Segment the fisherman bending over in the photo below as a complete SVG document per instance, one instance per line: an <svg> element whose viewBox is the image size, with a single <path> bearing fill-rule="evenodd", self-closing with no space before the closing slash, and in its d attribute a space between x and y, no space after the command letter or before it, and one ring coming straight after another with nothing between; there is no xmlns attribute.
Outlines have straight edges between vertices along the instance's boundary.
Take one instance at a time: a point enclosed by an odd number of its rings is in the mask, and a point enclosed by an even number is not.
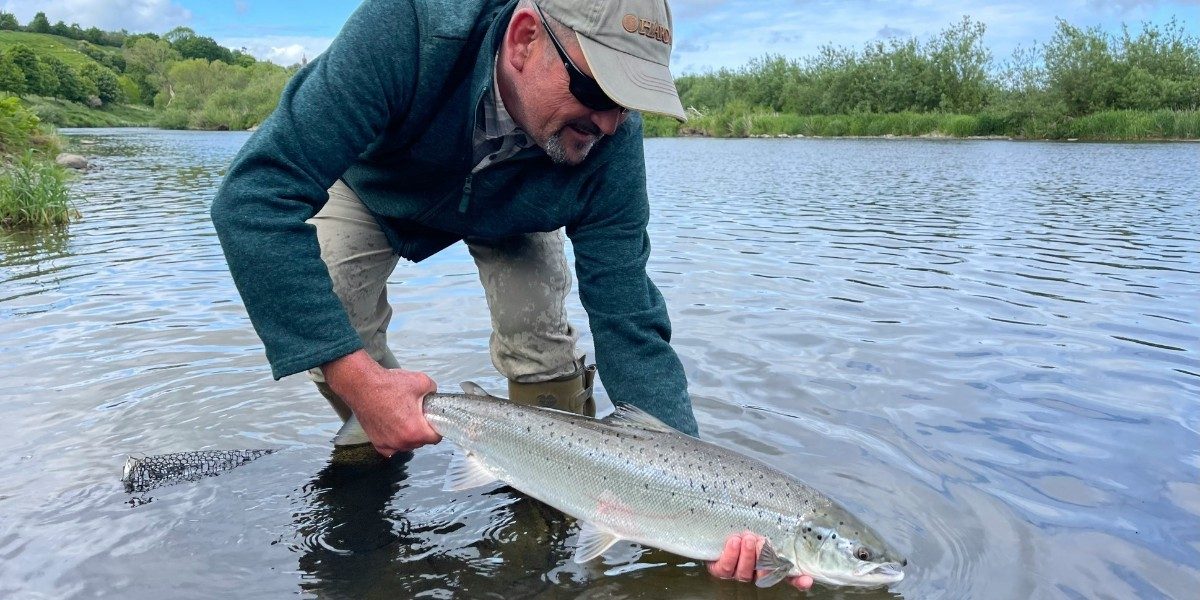
<svg viewBox="0 0 1200 600"><path fill-rule="evenodd" d="M377 451L386 456L440 441L422 413L422 398L437 387L427 374L402 369L385 342L390 317L386 281L401 257L417 263L462 239L475 259L493 321L490 349L494 366L507 377L512 401L594 415L593 375L576 350L577 331L564 314L572 279L564 253L563 231L573 244L580 296L594 336L597 362L613 400L634 404L687 434L698 433L681 364L670 345L670 324L663 298L647 275L649 217L640 110L685 118L668 66L671 49L671 18L665 0L538 0L365 0L327 50L292 77L276 109L235 158L213 204L211 213L232 273L277 379L306 370L344 421L353 411ZM752 579L758 536L734 536L710 570L718 576Z"/></svg>

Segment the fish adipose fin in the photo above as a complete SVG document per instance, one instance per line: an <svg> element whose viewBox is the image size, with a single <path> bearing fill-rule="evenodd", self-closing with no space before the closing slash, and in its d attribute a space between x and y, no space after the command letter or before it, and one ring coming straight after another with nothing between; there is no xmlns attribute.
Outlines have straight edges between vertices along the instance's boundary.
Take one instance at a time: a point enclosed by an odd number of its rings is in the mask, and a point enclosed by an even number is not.
<svg viewBox="0 0 1200 600"><path fill-rule="evenodd" d="M578 546L573 557L574 562L580 564L585 563L601 555L621 539L613 534L602 531L590 523L582 523Z"/></svg>
<svg viewBox="0 0 1200 600"><path fill-rule="evenodd" d="M461 451L455 455L450 464L443 487L443 491L461 491L489 484L499 480L475 456Z"/></svg>
<svg viewBox="0 0 1200 600"><path fill-rule="evenodd" d="M605 421L614 424L622 424L634 426L649 430L655 431L674 432L676 430L650 414L632 405L621 403L616 406L614 413L605 419Z"/></svg>
<svg viewBox="0 0 1200 600"><path fill-rule="evenodd" d="M479 385L470 381L460 383L460 387L465 394L476 396L480 396L488 398L503 400L503 398L500 398L489 393Z"/></svg>
<svg viewBox="0 0 1200 600"><path fill-rule="evenodd" d="M764 588L772 586L787 577L794 565L789 561L777 555L770 541L766 540L757 561L755 568L761 574L755 583L757 587Z"/></svg>

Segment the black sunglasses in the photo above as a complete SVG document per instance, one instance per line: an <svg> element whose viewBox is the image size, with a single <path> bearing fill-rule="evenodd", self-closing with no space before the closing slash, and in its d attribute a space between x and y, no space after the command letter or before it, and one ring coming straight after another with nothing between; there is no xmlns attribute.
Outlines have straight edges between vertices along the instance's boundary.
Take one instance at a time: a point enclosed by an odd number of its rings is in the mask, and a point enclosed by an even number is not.
<svg viewBox="0 0 1200 600"><path fill-rule="evenodd" d="M552 31L542 10L535 4L545 29L569 75L569 91L582 105L592 110L601 112L619 109L624 113L627 109L618 104L606 95L595 79L583 73L572 61Z"/></svg>

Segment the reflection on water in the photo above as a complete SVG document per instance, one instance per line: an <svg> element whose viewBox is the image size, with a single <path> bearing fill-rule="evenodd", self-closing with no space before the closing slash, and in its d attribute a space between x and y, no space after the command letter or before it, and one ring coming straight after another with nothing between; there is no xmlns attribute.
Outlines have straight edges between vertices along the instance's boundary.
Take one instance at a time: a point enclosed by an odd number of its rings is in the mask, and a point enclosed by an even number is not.
<svg viewBox="0 0 1200 600"><path fill-rule="evenodd" d="M667 298L704 437L788 470L849 506L911 559L907 578L891 592L813 591L816 597L1190 597L1200 576L1200 314L1200 186L1193 172L1200 146L1184 144L1061 144L899 140L650 140L646 146L654 210L652 274ZM82 219L64 231L0 235L0 423L0 597L193 597L738 598L797 597L793 591L712 580L695 562L624 543L588 566L571 562L577 527L554 511L502 487L447 494L439 488L451 451L437 446L374 468L333 468L328 462L334 415L301 377L273 382L225 267L205 211L244 134L117 130L67 131L99 168L74 184ZM501 387L487 357L488 317L470 257L458 246L420 266L402 265L393 278L393 346L403 365L428 371L449 391L466 378ZM153 490L132 508L118 481L125 454L274 446L283 450L211 480Z"/></svg>

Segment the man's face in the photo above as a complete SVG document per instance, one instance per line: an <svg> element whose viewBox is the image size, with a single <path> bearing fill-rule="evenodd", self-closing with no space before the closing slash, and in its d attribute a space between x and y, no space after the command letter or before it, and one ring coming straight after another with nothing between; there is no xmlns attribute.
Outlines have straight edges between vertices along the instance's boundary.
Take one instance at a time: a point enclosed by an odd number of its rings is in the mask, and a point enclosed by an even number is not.
<svg viewBox="0 0 1200 600"><path fill-rule="evenodd" d="M518 105L511 110L515 119L556 164L574 165L581 163L602 136L614 133L626 117L624 112L618 109L596 111L581 104L570 91L568 72L546 30L537 19L535 23L537 32L530 43L529 59L514 83ZM577 68L590 78L591 72L577 43L559 38L563 48Z"/></svg>

